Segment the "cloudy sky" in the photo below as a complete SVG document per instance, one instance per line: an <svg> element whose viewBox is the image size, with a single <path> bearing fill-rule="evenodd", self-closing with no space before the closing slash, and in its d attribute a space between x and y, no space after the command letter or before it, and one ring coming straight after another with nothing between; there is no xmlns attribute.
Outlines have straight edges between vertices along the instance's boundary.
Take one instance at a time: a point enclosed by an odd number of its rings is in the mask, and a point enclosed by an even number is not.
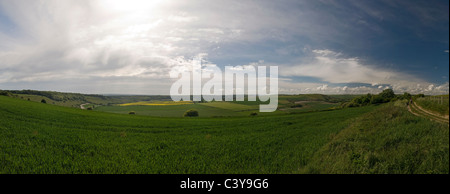
<svg viewBox="0 0 450 194"><path fill-rule="evenodd" d="M0 0L0 89L29 89L104 94L169 94L170 87L175 80L169 78L171 68L189 64L195 56L204 56L205 63L219 67L245 65L279 66L279 92L292 94L305 93L341 94L348 93L376 93L386 88L392 88L396 93L408 92L413 93L440 94L449 92L449 0L330 0L176 0Z"/></svg>

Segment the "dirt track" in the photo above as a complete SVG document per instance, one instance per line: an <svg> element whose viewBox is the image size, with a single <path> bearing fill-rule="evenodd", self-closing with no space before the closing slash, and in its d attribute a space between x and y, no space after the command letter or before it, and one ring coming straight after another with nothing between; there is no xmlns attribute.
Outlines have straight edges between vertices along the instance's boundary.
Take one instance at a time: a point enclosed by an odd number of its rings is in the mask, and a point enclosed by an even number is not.
<svg viewBox="0 0 450 194"><path fill-rule="evenodd" d="M80 108L84 110L85 109L87 109L83 106L86 105L91 104L89 103L84 103L86 104L82 104L81 103Z"/></svg>
<svg viewBox="0 0 450 194"><path fill-rule="evenodd" d="M428 118L431 120L437 121L438 122L445 123L449 124L449 115L444 115L444 116L425 109L421 107L414 102L411 102L413 103L408 105L408 110L413 114L417 116Z"/></svg>

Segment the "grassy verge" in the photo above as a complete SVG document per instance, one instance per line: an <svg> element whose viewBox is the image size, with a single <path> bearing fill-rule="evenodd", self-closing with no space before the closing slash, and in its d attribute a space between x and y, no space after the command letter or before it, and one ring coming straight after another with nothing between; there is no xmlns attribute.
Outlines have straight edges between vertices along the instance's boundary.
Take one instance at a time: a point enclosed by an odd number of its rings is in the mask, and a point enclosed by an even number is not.
<svg viewBox="0 0 450 194"><path fill-rule="evenodd" d="M417 103L417 104L425 109L430 110L434 112L438 113L442 115L449 115L449 99L448 95L444 96L439 96L433 97L419 98L414 101Z"/></svg>
<svg viewBox="0 0 450 194"><path fill-rule="evenodd" d="M423 106L422 108L418 107L417 106L415 103L413 103L409 106L414 115L415 114L422 117L427 118L431 120L432 120L443 123L449 123L448 118L445 118L438 115L435 114L437 113L433 113L428 110L423 109Z"/></svg>
<svg viewBox="0 0 450 194"><path fill-rule="evenodd" d="M415 116L408 112L405 107L394 106L392 103L383 106L376 110L354 120L352 125L338 134L325 146L317 153L305 168L300 169L300 173L347 173L414 174L441 173L449 174L449 129L447 124L441 124L428 119Z"/></svg>

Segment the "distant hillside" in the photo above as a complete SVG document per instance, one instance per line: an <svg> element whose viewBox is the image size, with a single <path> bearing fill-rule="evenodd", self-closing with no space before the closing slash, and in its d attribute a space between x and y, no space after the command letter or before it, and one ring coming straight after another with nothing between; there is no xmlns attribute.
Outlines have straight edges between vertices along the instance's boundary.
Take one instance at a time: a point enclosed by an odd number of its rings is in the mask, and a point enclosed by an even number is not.
<svg viewBox="0 0 450 194"><path fill-rule="evenodd" d="M298 95L282 95L281 94L280 99L287 99L291 102L300 101L318 101L334 103L345 102L349 101L355 97L361 95L334 95L314 94L300 94Z"/></svg>
<svg viewBox="0 0 450 194"><path fill-rule="evenodd" d="M40 96L46 97L52 100L57 101L71 101L69 100L75 101L79 100L80 101L87 101L87 97L92 97L106 100L108 98L107 97L100 95L93 95L74 93L67 93L51 91L46 91L26 90L11 90L7 92L9 92L15 94L35 95Z"/></svg>
<svg viewBox="0 0 450 194"><path fill-rule="evenodd" d="M78 107L82 104L90 103L91 104L103 105L118 104L134 102L156 100L170 100L170 97L166 96L132 96L128 95L108 96L93 94L68 93L52 91L21 90L9 90L1 92L5 95L11 96L22 99L31 101L40 102L43 98L48 104L52 104L69 107Z"/></svg>
<svg viewBox="0 0 450 194"><path fill-rule="evenodd" d="M144 95L103 95L91 94L69 93L50 91L22 90L9 90L1 91L5 95L13 96L32 101L41 101L43 98L51 104L53 104L71 107L78 106L81 104L89 103L103 105L116 104L129 103L143 101L150 101L155 100L162 101L171 100L170 96ZM334 103L350 101L356 95L329 95L331 96L320 94L301 94L299 95L280 95L280 100L287 100L293 103L299 101L317 101ZM261 102L258 101L254 103L260 104Z"/></svg>

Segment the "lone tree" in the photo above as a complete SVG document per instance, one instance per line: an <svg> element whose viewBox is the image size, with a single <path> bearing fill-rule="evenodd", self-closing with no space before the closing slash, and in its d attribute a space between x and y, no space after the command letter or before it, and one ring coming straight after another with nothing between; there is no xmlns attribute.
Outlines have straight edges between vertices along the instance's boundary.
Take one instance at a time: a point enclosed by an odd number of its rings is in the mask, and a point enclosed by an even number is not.
<svg viewBox="0 0 450 194"><path fill-rule="evenodd" d="M46 103L46 101L47 100L43 99L42 98L41 103Z"/></svg>
<svg viewBox="0 0 450 194"><path fill-rule="evenodd" d="M196 110L191 110L193 109L189 110L184 113L184 117L198 117L199 115L198 111Z"/></svg>

